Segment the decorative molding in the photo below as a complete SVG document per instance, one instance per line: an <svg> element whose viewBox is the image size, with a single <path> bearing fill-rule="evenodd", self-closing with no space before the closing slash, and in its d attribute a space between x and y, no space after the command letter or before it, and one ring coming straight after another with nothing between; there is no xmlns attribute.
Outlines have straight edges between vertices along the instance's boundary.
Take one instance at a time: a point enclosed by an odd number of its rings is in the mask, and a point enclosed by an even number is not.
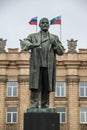
<svg viewBox="0 0 87 130"><path fill-rule="evenodd" d="M62 130L66 130L66 124L60 124L60 129Z"/></svg>
<svg viewBox="0 0 87 130"><path fill-rule="evenodd" d="M19 100L15 100L15 101L10 100L8 101L7 99L7 102L5 98L5 107L19 107L19 104L20 106Z"/></svg>
<svg viewBox="0 0 87 130"><path fill-rule="evenodd" d="M76 53L77 51L76 52L77 41L79 40L75 40L71 39L70 41L68 40L67 40L68 52L71 53Z"/></svg>
<svg viewBox="0 0 87 130"><path fill-rule="evenodd" d="M28 76L24 76L20 75L19 77L18 75L18 82L21 83L25 82L29 82L29 76L27 75Z"/></svg>
<svg viewBox="0 0 87 130"><path fill-rule="evenodd" d="M4 39L0 38L0 52L5 52L6 41L8 40L2 40Z"/></svg>
<svg viewBox="0 0 87 130"><path fill-rule="evenodd" d="M80 124L80 130L87 130L87 124Z"/></svg>
<svg viewBox="0 0 87 130"><path fill-rule="evenodd" d="M7 82L7 76L5 75L0 75L0 82L5 83Z"/></svg>
<svg viewBox="0 0 87 130"><path fill-rule="evenodd" d="M78 103L79 107L87 106L87 99L83 101L83 99L81 102L81 99Z"/></svg>
<svg viewBox="0 0 87 130"><path fill-rule="evenodd" d="M6 96L5 101L10 101L14 102L15 101L19 101L19 97L7 97Z"/></svg>
<svg viewBox="0 0 87 130"><path fill-rule="evenodd" d="M9 123L11 124L6 124L6 130L18 130L18 125L17 124L13 124Z"/></svg>
<svg viewBox="0 0 87 130"><path fill-rule="evenodd" d="M66 82L69 83L79 83L80 79L78 75L69 75L67 76L66 77Z"/></svg>

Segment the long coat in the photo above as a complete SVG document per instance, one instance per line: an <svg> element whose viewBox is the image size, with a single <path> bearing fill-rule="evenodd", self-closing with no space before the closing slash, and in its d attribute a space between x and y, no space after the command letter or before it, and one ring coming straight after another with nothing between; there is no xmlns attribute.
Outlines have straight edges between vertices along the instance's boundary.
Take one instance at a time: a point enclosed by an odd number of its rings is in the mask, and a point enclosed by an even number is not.
<svg viewBox="0 0 87 130"><path fill-rule="evenodd" d="M47 57L48 61L47 60L48 64L48 72L49 84L48 89L49 91L53 91L55 90L56 74L56 54L61 55L64 53L64 49L60 41L59 42L59 38L55 35L49 33L49 38L43 39L42 41L41 36L41 32L37 32L39 33L30 34L24 41L26 43L25 50L29 50L31 48L29 48L31 44L35 45L34 44L49 42L48 52L47 56L48 55ZM38 89L39 85L39 80L40 64L40 54L38 50L39 50L37 46L36 48L32 49L31 50L30 65L30 75L29 82L30 80L29 88L31 89L35 88L33 89Z"/></svg>

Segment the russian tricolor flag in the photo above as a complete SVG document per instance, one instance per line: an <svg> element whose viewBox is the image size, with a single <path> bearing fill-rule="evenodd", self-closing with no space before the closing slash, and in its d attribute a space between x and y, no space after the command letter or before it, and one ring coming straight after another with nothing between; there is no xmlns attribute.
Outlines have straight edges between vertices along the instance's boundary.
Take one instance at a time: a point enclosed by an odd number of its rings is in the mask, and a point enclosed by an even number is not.
<svg viewBox="0 0 87 130"><path fill-rule="evenodd" d="M50 25L57 24L61 24L61 16L57 16L59 17L56 17L51 20L50 21Z"/></svg>
<svg viewBox="0 0 87 130"><path fill-rule="evenodd" d="M37 25L37 17L33 17L29 22L29 24L33 25Z"/></svg>

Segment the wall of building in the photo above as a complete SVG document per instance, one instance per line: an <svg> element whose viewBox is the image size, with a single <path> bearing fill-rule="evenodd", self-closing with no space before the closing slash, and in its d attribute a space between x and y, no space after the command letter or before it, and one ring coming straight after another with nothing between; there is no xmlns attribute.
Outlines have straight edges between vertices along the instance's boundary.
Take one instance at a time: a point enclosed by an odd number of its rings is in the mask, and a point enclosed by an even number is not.
<svg viewBox="0 0 87 130"><path fill-rule="evenodd" d="M18 49L8 49L8 52L1 52L0 55L0 130L23 130L23 116L25 111L26 113L27 108L29 108L30 104L29 99L30 95L29 86L29 63L30 53L28 52L18 51ZM87 99L81 98L79 96L79 82L82 81L87 82L87 49L80 49L79 52L64 52L66 53L62 56L57 56L56 59L56 81L66 82L66 97L55 97L55 93L54 92L50 93L50 103L49 107L52 108L61 107L65 107L66 109L66 123L61 124L61 130L85 130L87 129L86 125L83 124L82 126L80 123L80 107L87 107ZM17 107L18 113L18 122L14 124L6 123L6 113L7 107ZM18 83L18 97L7 97L7 82L9 81L17 81Z"/></svg>

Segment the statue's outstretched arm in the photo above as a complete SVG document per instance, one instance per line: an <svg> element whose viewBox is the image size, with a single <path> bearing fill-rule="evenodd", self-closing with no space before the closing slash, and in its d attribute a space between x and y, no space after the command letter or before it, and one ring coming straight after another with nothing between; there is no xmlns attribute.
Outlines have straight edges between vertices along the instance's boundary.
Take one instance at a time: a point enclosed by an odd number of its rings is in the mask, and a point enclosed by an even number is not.
<svg viewBox="0 0 87 130"><path fill-rule="evenodd" d="M21 40L20 38L20 42L21 50L27 51L31 49L33 49L40 46L40 43L36 44L38 43L35 44L33 43L30 37L25 38L27 39Z"/></svg>

